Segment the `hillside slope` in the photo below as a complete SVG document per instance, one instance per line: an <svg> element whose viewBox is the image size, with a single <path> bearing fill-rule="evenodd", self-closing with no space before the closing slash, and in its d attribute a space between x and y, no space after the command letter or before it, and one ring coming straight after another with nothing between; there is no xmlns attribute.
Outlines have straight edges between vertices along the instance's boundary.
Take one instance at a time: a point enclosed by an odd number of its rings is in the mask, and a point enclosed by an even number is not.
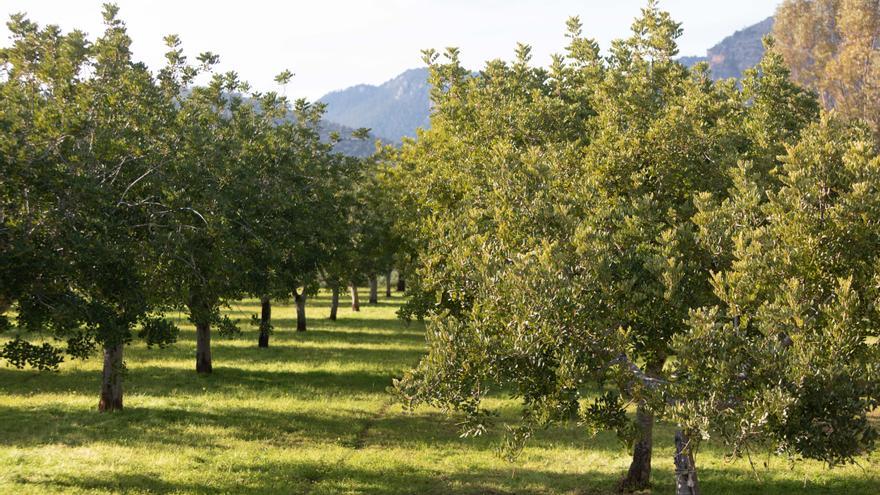
<svg viewBox="0 0 880 495"><path fill-rule="evenodd" d="M429 126L430 103L427 67L408 70L379 86L367 85L360 85L327 94L318 101L328 104L325 119L352 128L368 127L378 136L393 142L400 142L403 136L414 137L416 128Z"/></svg>

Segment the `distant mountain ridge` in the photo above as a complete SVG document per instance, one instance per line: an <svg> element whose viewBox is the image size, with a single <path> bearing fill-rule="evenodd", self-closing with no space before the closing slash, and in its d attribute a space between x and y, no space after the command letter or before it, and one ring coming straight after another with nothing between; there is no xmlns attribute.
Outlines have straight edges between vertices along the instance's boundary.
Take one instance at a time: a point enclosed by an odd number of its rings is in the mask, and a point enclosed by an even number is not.
<svg viewBox="0 0 880 495"><path fill-rule="evenodd" d="M427 68L409 69L394 78L378 86L363 84L330 93L318 100L328 105L324 116L326 120L352 128L369 127L376 136L398 144L404 136L414 137L416 128L429 126L430 102Z"/></svg>
<svg viewBox="0 0 880 495"><path fill-rule="evenodd" d="M430 124L430 92L427 67L408 70L379 86L363 84L329 93L319 100L327 105L324 120L350 128L369 127L375 136L389 143L400 143L404 137L414 137L417 128L428 128ZM690 67L700 62L708 62L714 79L740 78L744 71L756 65L764 55L763 38L772 31L773 18L771 17L736 32L707 50L706 56L684 56L678 60ZM358 153L364 153L364 143L349 142L345 145L358 149Z"/></svg>

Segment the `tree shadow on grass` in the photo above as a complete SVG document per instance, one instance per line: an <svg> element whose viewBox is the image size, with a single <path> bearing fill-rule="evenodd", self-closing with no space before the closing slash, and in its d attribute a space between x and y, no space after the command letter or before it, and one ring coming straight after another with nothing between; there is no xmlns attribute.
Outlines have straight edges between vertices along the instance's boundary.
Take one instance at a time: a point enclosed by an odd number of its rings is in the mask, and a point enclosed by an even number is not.
<svg viewBox="0 0 880 495"><path fill-rule="evenodd" d="M344 322L340 325L311 325L307 331L303 332L295 331L296 320L286 319L273 319L274 330L270 339L270 347L273 339L280 342L295 341L337 341L343 343L397 344L399 343L425 345L424 329L420 328L411 330L396 328L389 328L387 323L380 323L373 325L351 322ZM239 339L252 336L256 344L257 331L244 331ZM182 339L194 341L196 336L182 333ZM381 330L376 329L381 326Z"/></svg>
<svg viewBox="0 0 880 495"><path fill-rule="evenodd" d="M370 411L349 409L320 413L263 411L252 408L228 408L221 411L195 410L171 407L127 407L124 411L111 414L99 414L93 409L54 407L43 406L38 409L0 407L0 417L4 418L4 424L0 428L0 445L22 448L44 445L88 446L96 443L143 447L172 445L183 448L190 447L202 449L223 448L223 444L231 440L255 442L267 447L287 447L308 442L318 448L321 443L351 443L360 430L357 425L366 422L370 416ZM27 424L27 428L16 427Z"/></svg>
<svg viewBox="0 0 880 495"><path fill-rule="evenodd" d="M198 375L193 371L157 366L142 366L129 370L124 385L127 394L156 396L231 395L244 391L249 396L264 394L268 397L282 395L297 399L310 399L339 396L356 397L368 394L383 394L395 375L387 370L379 371L275 371L217 367L212 375ZM0 382L5 383L3 393L9 395L27 396L46 393L61 394L76 393L87 396L94 395L96 401L99 388L100 372L91 370L70 370L57 374L39 374L35 372L0 369Z"/></svg>
<svg viewBox="0 0 880 495"><path fill-rule="evenodd" d="M296 331L296 318L272 318L272 324L274 328L271 340L279 339L286 340L297 340L321 337L330 340L337 338L343 341L358 340L379 343L409 342L425 344L424 328L421 324L415 323L409 325L393 319L380 319L366 320L341 318L335 321L323 320L309 321L307 331L303 332ZM241 333L233 339L228 339L215 334L216 343L221 344L230 340L251 340L255 343L258 333L255 327L248 321L241 319L237 323ZM195 332L190 328L186 328L178 335L178 343L193 343L196 339Z"/></svg>
<svg viewBox="0 0 880 495"><path fill-rule="evenodd" d="M109 493L140 492L163 494L206 494L233 493L246 495L291 494L329 495L335 494L406 495L410 494L439 495L536 495L541 494L612 495L619 475L601 472L565 473L536 469L469 469L449 472L412 465L396 465L392 468L357 466L347 462L294 461L286 462L250 460L234 466L229 472L202 482L165 480L160 473L84 473L31 482L30 487L38 485L51 492L58 489ZM877 484L868 479L837 479L827 484L820 485L787 480L761 481L739 479L735 473L720 470L703 472L702 491L716 495L758 495L781 494L821 495L876 495ZM672 473L658 469L655 477L664 481L655 482L654 494L672 493ZM181 466L184 471L196 468L191 466Z"/></svg>
<svg viewBox="0 0 880 495"><path fill-rule="evenodd" d="M396 348L391 344L383 348L381 344L360 342L354 340L348 343L343 343L336 340L318 340L296 341L270 342L269 348L259 348L255 345L251 346L216 346L213 350L215 368L225 369L232 365L246 368L254 364L261 365L279 363L283 366L294 365L315 369L330 363L342 364L348 367L385 368L390 371L415 365L424 353L419 347L411 344L397 344L400 348ZM178 358L188 358L192 356L193 349L176 354ZM133 356L129 362L136 366L138 356Z"/></svg>
<svg viewBox="0 0 880 495"><path fill-rule="evenodd" d="M365 333L383 335L395 334L424 336L424 324L417 322L406 322L396 318L364 318L353 315L340 315L336 321L325 318L308 318L308 324L310 328L334 331L359 330ZM272 320L282 322L281 328L296 328L296 318L282 318Z"/></svg>
<svg viewBox="0 0 880 495"><path fill-rule="evenodd" d="M256 448L287 448L303 445L316 449L329 444L355 451L366 449L398 449L460 451L480 452L494 454L503 438L497 430L474 439L462 439L454 418L430 410L414 414L394 414L377 418L375 402L362 408L348 406L339 408L280 411L276 410L260 410L248 407L210 408L210 396L194 397L186 405L159 407L129 406L124 411L111 414L98 414L95 409L72 406L41 406L37 408L0 407L0 446L23 448L45 445L84 446L99 444L116 444L139 448L161 448L168 445L203 449L221 448L232 440L257 443ZM534 443L580 449L601 450L610 455L626 455L611 435L603 435L591 440L574 428L539 431Z"/></svg>
<svg viewBox="0 0 880 495"><path fill-rule="evenodd" d="M88 473L58 477L29 483L31 487L38 484L48 491L58 490L121 493L138 492L162 494L208 494L231 493L246 495L281 494L312 494L317 495L346 494L397 495L421 494L430 495L477 495L573 493L590 494L608 493L605 489L613 485L613 477L597 474L567 474L520 470L512 475L512 471L492 470L446 473L405 466L388 469L372 469L350 466L345 463L304 462L270 462L236 465L225 478L205 480L205 484L188 481L180 482L163 479L160 474L121 473L114 474ZM580 487L597 487L584 490ZM559 487L570 487L563 491Z"/></svg>

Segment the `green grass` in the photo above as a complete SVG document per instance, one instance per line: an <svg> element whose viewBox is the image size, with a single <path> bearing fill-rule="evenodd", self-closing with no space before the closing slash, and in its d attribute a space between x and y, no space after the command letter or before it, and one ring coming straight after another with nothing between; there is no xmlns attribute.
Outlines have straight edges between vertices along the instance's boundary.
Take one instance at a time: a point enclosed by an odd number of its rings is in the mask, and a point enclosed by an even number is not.
<svg viewBox="0 0 880 495"><path fill-rule="evenodd" d="M406 326L394 318L400 298L365 307L359 315L341 307L338 322L328 322L327 296L309 301L310 331L296 334L291 304L273 307L275 329L269 349L258 349L253 327L235 340L214 339L214 375L198 377L194 371L194 330L183 319L181 340L171 348L148 350L140 343L126 349L125 412L104 415L96 412L100 359L65 363L57 374L0 367L0 494L92 493L465 494L535 493L608 494L628 464L627 453L610 433L592 438L574 426L541 432L513 465L497 456L498 435L460 440L454 419L424 407L407 416L385 391L392 378L417 362L424 348L423 328L416 324ZM729 460L720 446L709 444L701 449L698 459L704 494L880 494L880 456L875 455L856 466L828 470L818 463L789 464L781 458L756 458L759 481L746 460ZM660 425L656 432L654 493L672 493L672 428ZM500 397L490 400L508 420L516 416L517 403ZM247 319L259 310L254 300L235 305L230 316Z"/></svg>

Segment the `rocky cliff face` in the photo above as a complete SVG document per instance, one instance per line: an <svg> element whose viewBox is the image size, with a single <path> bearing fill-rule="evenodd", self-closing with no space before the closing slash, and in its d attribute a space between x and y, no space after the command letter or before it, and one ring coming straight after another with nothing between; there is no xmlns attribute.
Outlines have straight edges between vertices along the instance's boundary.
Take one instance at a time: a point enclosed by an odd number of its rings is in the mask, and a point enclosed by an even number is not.
<svg viewBox="0 0 880 495"><path fill-rule="evenodd" d="M681 62L688 66L692 66L700 62L708 62L714 79L740 78L745 70L755 66L763 56L764 52L762 39L772 31L774 18L770 17L761 22L736 32L708 50L706 56L697 56L681 57Z"/></svg>

